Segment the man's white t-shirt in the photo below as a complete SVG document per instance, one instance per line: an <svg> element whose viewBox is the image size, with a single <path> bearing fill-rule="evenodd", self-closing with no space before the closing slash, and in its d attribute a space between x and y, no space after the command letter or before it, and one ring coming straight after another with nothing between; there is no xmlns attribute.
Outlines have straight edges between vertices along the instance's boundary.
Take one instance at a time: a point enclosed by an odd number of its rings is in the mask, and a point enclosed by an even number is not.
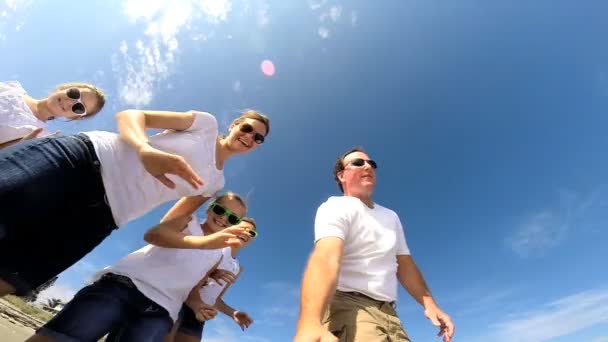
<svg viewBox="0 0 608 342"><path fill-rule="evenodd" d="M209 277L208 284L203 287L199 290L200 297L203 302L209 305L215 305L222 291L223 291L227 284L224 280L219 282ZM218 269L226 270L236 275L238 274L240 269L240 265L237 259L232 257L232 252L230 247L222 249L223 256L222 260L218 266Z"/></svg>
<svg viewBox="0 0 608 342"><path fill-rule="evenodd" d="M397 276L397 256L410 254L399 217L395 212L376 203L370 208L357 198L348 196L331 197L318 208L315 220L315 242L328 237L338 237L344 241L344 247L337 289L346 292L358 292L380 301L396 301L398 281Z"/></svg>
<svg viewBox="0 0 608 342"><path fill-rule="evenodd" d="M152 245L148 245L123 258L113 265L105 268L93 276L92 281L97 281L104 273L112 273L129 277L140 292L153 301L167 310L173 320L177 320L182 304L187 298L191 290L222 257L222 249L186 249L164 248ZM197 219L192 219L184 231L192 235L204 235Z"/></svg>
<svg viewBox="0 0 608 342"><path fill-rule="evenodd" d="M22 138L37 128L42 128L46 127L46 123L38 119L31 110L24 100L26 92L18 81L9 81L7 82L0 82L0 144ZM42 133L39 136L46 134Z"/></svg>
<svg viewBox="0 0 608 342"><path fill-rule="evenodd" d="M168 130L150 137L149 142L151 146L162 151L182 156L203 180L205 185L196 190L188 183L176 175L166 174L176 185L175 189L170 189L146 171L133 148L120 138L119 134L103 131L84 132L92 141L101 165L102 178L110 208L117 225L121 226L133 219L140 217L160 204L186 196L201 195L210 197L223 188L225 182L223 170L217 169L215 157L216 141L218 137L218 125L214 116L208 113L194 111L195 119L191 127L183 131Z"/></svg>

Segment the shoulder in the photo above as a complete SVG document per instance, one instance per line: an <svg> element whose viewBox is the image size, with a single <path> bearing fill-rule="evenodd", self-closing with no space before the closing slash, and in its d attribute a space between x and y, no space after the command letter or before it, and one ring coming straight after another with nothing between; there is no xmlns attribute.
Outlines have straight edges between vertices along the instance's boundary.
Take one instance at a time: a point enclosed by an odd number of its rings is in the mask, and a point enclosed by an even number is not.
<svg viewBox="0 0 608 342"><path fill-rule="evenodd" d="M189 130L205 130L212 129L217 131L218 127L218 123L216 117L210 113L201 111L194 110L189 111L194 115L194 120Z"/></svg>
<svg viewBox="0 0 608 342"><path fill-rule="evenodd" d="M17 91L24 94L26 93L20 82L16 81L6 81L4 82L0 82L0 91L9 90Z"/></svg>

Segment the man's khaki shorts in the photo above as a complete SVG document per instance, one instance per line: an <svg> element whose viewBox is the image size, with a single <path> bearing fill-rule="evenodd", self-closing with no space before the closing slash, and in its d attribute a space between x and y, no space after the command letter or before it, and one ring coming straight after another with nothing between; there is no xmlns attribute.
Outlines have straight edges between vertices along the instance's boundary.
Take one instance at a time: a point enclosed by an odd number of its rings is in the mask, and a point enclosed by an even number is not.
<svg viewBox="0 0 608 342"><path fill-rule="evenodd" d="M412 342L403 328L392 303L379 301L355 292L346 292L336 291L336 292L324 316L323 321L324 326L331 332L338 337L340 342Z"/></svg>

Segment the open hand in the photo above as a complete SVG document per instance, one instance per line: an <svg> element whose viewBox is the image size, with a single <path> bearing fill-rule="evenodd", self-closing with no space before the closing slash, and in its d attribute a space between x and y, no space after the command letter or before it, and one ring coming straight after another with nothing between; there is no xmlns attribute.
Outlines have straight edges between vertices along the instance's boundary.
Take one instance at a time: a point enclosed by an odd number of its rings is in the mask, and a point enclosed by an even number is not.
<svg viewBox="0 0 608 342"><path fill-rule="evenodd" d="M248 328L252 323L253 325L253 320L247 313L243 312L237 310L233 313L232 318L241 328L244 332L245 328Z"/></svg>
<svg viewBox="0 0 608 342"><path fill-rule="evenodd" d="M147 144L145 144L136 152L145 169L153 176L169 188L174 189L176 185L165 174L173 174L179 176L190 184L193 188L197 189L204 184L203 180L199 176L186 161L184 158L178 155L167 153L154 148Z"/></svg>
<svg viewBox="0 0 608 342"><path fill-rule="evenodd" d="M437 336L443 336L443 342L450 342L453 336L455 327L450 317L437 307L435 306L425 309L425 315L435 326L439 327L439 331Z"/></svg>

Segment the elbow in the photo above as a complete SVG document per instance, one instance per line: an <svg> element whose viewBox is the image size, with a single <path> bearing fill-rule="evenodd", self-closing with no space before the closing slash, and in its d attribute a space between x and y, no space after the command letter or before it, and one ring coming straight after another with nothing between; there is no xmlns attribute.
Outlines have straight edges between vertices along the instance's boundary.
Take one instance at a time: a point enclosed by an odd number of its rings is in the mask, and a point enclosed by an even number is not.
<svg viewBox="0 0 608 342"><path fill-rule="evenodd" d="M134 110L123 110L125 111L121 111L115 114L115 117L116 121L120 121L125 119L125 118L134 116L141 112L142 111Z"/></svg>

